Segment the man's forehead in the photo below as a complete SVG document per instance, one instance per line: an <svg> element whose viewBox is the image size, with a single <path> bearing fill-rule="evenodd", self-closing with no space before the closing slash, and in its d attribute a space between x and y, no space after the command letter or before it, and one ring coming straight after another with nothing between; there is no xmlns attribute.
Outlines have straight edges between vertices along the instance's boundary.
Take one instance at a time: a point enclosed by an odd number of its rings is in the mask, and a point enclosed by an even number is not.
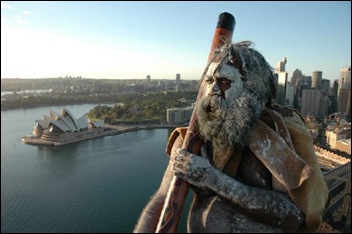
<svg viewBox="0 0 352 234"><path fill-rule="evenodd" d="M206 73L207 78L208 77L221 78L225 78L231 80L233 80L240 79L242 76L239 72L237 68L235 67L230 63L228 58L226 58L220 62L211 62Z"/></svg>
<svg viewBox="0 0 352 234"><path fill-rule="evenodd" d="M210 63L210 64L206 73L206 76L209 77L213 76L220 63L221 62L214 62Z"/></svg>

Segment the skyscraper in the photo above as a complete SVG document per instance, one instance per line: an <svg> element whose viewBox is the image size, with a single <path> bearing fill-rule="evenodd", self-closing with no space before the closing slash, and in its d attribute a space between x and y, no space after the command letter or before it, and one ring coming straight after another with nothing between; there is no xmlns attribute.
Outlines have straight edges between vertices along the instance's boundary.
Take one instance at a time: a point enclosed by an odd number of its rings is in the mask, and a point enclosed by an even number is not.
<svg viewBox="0 0 352 234"><path fill-rule="evenodd" d="M277 76L277 88L275 102L276 103L280 105L285 105L286 103L286 94L288 74L285 70L285 66L287 62L287 60L285 56L283 60L284 61L279 61L277 64L276 70Z"/></svg>
<svg viewBox="0 0 352 234"><path fill-rule="evenodd" d="M325 116L329 114L330 101L325 91L321 91L321 94L319 102L319 115L321 116Z"/></svg>
<svg viewBox="0 0 352 234"><path fill-rule="evenodd" d="M338 98L338 80L336 80L338 79L334 80L333 85L331 91L331 101L332 99L331 107L329 112L332 113L334 113L338 111L338 107L336 106L338 106L337 102Z"/></svg>
<svg viewBox="0 0 352 234"><path fill-rule="evenodd" d="M294 105L294 96L295 86L289 83L287 84L286 95L286 101L285 105L289 107L293 107Z"/></svg>
<svg viewBox="0 0 352 234"><path fill-rule="evenodd" d="M340 76L338 88L338 96L337 100L338 104L338 112L342 112L346 114L351 115L351 107L350 109L351 101L351 66L347 67L342 67L340 71Z"/></svg>
<svg viewBox="0 0 352 234"><path fill-rule="evenodd" d="M330 86L330 80L328 79L322 79L322 83L321 90L324 90L325 92L329 92Z"/></svg>
<svg viewBox="0 0 352 234"><path fill-rule="evenodd" d="M304 89L302 93L302 97L301 112L302 116L306 117L309 113L311 115L318 116L319 114L319 109L320 105L321 91L316 89Z"/></svg>
<svg viewBox="0 0 352 234"><path fill-rule="evenodd" d="M181 82L181 77L179 73L177 73L176 76L176 85L179 86Z"/></svg>
<svg viewBox="0 0 352 234"><path fill-rule="evenodd" d="M290 82L292 85L296 85L296 83L297 79L301 79L303 75L301 71L302 70L296 69L295 69L292 75Z"/></svg>
<svg viewBox="0 0 352 234"><path fill-rule="evenodd" d="M312 74L312 82L311 87L317 89L317 90L321 90L322 88L322 71L313 71Z"/></svg>
<svg viewBox="0 0 352 234"><path fill-rule="evenodd" d="M149 75L147 75L145 81L145 88L148 89L150 84L151 76Z"/></svg>
<svg viewBox="0 0 352 234"><path fill-rule="evenodd" d="M342 112L346 114L351 115L351 89L340 89L339 91L338 102L338 112Z"/></svg>
<svg viewBox="0 0 352 234"><path fill-rule="evenodd" d="M340 71L339 88L340 89L351 89L351 66L347 67L342 67Z"/></svg>
<svg viewBox="0 0 352 234"><path fill-rule="evenodd" d="M277 62L277 68L276 66L277 73L282 72L286 71L285 70L285 66L287 62L287 58L285 56L282 61Z"/></svg>

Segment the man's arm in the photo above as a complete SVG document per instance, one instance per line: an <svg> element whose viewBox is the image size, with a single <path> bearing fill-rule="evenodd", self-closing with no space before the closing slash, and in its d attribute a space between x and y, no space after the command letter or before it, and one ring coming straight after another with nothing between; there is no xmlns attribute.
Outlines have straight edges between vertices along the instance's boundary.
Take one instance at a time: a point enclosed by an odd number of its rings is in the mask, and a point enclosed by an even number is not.
<svg viewBox="0 0 352 234"><path fill-rule="evenodd" d="M139 219L135 227L133 232L136 233L148 233L155 232L160 216L169 185L173 175L171 160L166 170L159 189L158 190L153 196L143 210Z"/></svg>
<svg viewBox="0 0 352 234"><path fill-rule="evenodd" d="M282 228L288 231L296 231L304 220L303 214L297 206L292 202L288 196L271 190L262 189L245 185L230 177L213 167L206 158L191 154L181 149L178 148L174 166L175 175L196 186L210 189L239 207L243 212L260 221L270 225Z"/></svg>
<svg viewBox="0 0 352 234"><path fill-rule="evenodd" d="M156 232L156 230L164 203L171 181L174 175L173 168L173 164L171 159L165 172L160 186L158 190L152 197L146 206L143 210L139 219L134 229L133 233L147 233ZM179 136L175 141L172 148L171 153L170 159L174 158L175 150L182 146L182 138Z"/></svg>

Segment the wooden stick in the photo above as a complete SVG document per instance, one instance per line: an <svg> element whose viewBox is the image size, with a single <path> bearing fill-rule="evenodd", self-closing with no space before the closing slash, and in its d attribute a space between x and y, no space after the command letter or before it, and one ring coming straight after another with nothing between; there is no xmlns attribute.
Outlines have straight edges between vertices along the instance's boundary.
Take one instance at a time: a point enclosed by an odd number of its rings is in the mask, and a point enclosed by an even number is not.
<svg viewBox="0 0 352 234"><path fill-rule="evenodd" d="M156 231L156 233L173 233L177 232L178 225L188 193L190 185L185 181L175 176L173 176L164 204L159 220ZM235 23L235 19L231 14L224 12L219 15L216 29L214 35L208 59L209 62L215 49L219 48L226 43L231 41ZM198 127L196 110L194 109L192 114L187 133L183 142L182 148L194 154L200 154L200 147L196 147L195 145L198 141ZM202 84L197 96L197 102L203 95Z"/></svg>

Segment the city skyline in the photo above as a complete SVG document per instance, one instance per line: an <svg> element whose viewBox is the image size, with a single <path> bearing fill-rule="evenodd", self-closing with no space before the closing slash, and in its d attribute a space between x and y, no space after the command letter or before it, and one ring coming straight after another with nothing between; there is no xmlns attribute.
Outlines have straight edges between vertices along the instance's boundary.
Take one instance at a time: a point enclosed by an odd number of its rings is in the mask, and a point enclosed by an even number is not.
<svg viewBox="0 0 352 234"><path fill-rule="evenodd" d="M152 1L140 2L54 2L39 1L35 2L11 2L1 1L1 78L46 78L71 76L89 78L128 79L142 79L149 75L154 79L176 79L176 73L180 74L182 80L199 79L205 67L218 15L223 12L230 12L236 19L233 41L252 40L255 48L263 54L271 66L275 68L277 62L287 57L286 71L290 80L294 70L299 69L305 76L311 76L314 71L321 71L323 79L335 80L339 78L341 68L351 66L351 2L228 2L216 1L204 2L156 2Z"/></svg>

